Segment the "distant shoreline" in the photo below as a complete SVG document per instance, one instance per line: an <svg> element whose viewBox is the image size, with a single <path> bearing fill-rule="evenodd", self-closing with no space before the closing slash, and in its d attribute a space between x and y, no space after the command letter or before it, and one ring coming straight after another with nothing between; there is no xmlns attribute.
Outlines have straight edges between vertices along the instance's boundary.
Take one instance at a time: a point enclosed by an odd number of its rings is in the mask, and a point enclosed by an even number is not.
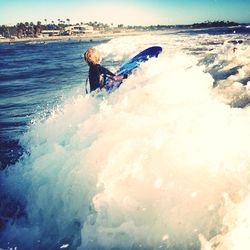
<svg viewBox="0 0 250 250"><path fill-rule="evenodd" d="M77 39L90 40L96 38L103 38L124 36L137 35L156 34L160 34L168 32L172 32L174 31L172 28L171 30L159 31L133 31L129 32L109 33L101 33L89 34L77 35L59 36L39 37L40 38L32 37L20 38L12 39L8 38L0 39L0 43L9 43L28 42L41 42L61 40L71 40Z"/></svg>
<svg viewBox="0 0 250 250"><path fill-rule="evenodd" d="M158 30L139 30L127 31L129 30L117 32L89 33L74 35L58 35L54 36L38 37L13 38L4 38L0 39L0 43L17 43L42 42L51 41L72 40L91 40L101 38L105 39L106 38L110 38L124 36L150 35L151 34L153 35L170 33L175 32L179 32L190 29L191 30L201 30L205 29L207 30L215 28L235 27L239 27L237 26L230 26L208 27L199 27L198 24L195 28L190 26L182 27L174 27Z"/></svg>

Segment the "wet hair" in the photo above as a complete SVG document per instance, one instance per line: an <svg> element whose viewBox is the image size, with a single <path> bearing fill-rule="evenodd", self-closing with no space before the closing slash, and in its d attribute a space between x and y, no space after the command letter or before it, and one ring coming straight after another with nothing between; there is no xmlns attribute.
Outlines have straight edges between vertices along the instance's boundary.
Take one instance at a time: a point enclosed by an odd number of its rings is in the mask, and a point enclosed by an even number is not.
<svg viewBox="0 0 250 250"><path fill-rule="evenodd" d="M96 64L100 63L101 59L101 57L99 51L95 48L89 48L84 54L84 58L87 63L90 64Z"/></svg>

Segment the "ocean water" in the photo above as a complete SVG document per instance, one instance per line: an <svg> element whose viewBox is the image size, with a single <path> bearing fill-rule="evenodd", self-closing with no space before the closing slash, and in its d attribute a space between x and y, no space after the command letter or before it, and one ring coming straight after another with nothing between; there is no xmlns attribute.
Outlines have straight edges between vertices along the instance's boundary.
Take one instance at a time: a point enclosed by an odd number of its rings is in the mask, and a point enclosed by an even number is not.
<svg viewBox="0 0 250 250"><path fill-rule="evenodd" d="M40 43L24 43L0 44L0 126L1 163L0 180L0 249L7 249L164 249L249 249L250 243L249 233L250 227L250 129L250 27L241 27L193 30L155 35L126 36L99 40L69 40ZM86 95L84 86L88 70L80 55L88 48L94 46L101 51L103 65L114 71L125 61L140 51L152 45L162 46L163 51L158 58L154 58L144 63L111 95L101 92L96 95Z"/></svg>

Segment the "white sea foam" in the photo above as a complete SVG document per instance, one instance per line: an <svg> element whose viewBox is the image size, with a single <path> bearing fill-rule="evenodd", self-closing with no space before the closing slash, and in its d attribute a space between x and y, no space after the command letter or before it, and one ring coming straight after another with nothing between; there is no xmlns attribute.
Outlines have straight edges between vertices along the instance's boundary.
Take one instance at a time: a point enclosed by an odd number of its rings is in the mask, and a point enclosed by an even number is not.
<svg viewBox="0 0 250 250"><path fill-rule="evenodd" d="M40 246L50 248L65 245L79 249L146 249L200 249L237 249L239 242L250 243L246 233L250 225L249 202L250 134L249 126L250 122L250 109L232 108L221 101L218 92L213 89L214 80L208 72L207 65L198 66L202 56L183 52L185 46L196 43L189 38L185 44L180 39L181 49L176 50L173 43L178 38L173 36L150 36L146 37L128 37L118 38L100 46L104 61L110 56L115 60L120 60L151 44L163 46L164 51L159 57L142 64L140 68L122 84L119 89L109 96L97 97L78 95L69 98L44 121L34 123L24 136L22 142L29 154L9 171L9 187L18 195L23 196L27 203L26 209L29 221L29 243L41 239ZM214 61L222 62L225 55L219 54ZM6 231L6 238L11 234ZM16 185L22 180L22 185Z"/></svg>
<svg viewBox="0 0 250 250"><path fill-rule="evenodd" d="M206 67L205 71L209 72L213 77L218 98L225 103L229 104L236 107L244 107L249 104L250 98L249 86L250 78L250 43L249 36L245 35L220 35L214 36L203 34L191 36L184 33L177 35L165 35L157 36L149 35L134 37L126 37L113 39L109 43L101 45L100 48L103 53L104 59L112 57L114 61L122 60L134 54L148 46L157 45L163 46L165 48L165 52L170 56L179 51L184 51L188 54L194 54L199 61L199 63L205 65Z"/></svg>

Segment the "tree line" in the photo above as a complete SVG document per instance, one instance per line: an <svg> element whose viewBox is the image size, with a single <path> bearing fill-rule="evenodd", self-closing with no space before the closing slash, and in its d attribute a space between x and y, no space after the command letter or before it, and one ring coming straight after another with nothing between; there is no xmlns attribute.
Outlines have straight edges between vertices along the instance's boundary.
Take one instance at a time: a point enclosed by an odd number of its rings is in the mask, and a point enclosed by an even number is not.
<svg viewBox="0 0 250 250"><path fill-rule="evenodd" d="M19 38L26 37L35 37L39 35L44 30L59 30L63 32L65 28L66 27L71 25L69 17L65 20L57 19L57 22L51 20L49 24L47 19L44 19L44 23L40 22L42 21L37 21L36 24L32 22L22 22L18 23L15 25L11 26L1 25L0 28L0 35L1 35L8 38L14 36L15 36ZM102 29L107 29L110 27L108 24L104 24L96 21L94 22L90 22L86 23L80 22L73 25L81 25L86 24L93 27L95 30ZM120 27L122 26L124 25L120 25Z"/></svg>
<svg viewBox="0 0 250 250"><path fill-rule="evenodd" d="M63 35L64 28L71 25L69 17L65 20L57 19L57 24L55 21L51 21L48 24L48 20L44 18L44 23L37 21L36 25L32 22L20 22L13 26L8 26L4 25L0 26L0 35L6 37L10 37L15 36L19 38L26 37L35 37L39 35L44 30L60 30ZM238 26L239 23L227 21L208 21L200 23L196 23L188 25L161 25L139 26L124 26L123 24L119 24L115 29L112 23L110 25L94 21L96 22L91 22L85 23L86 24L93 27L94 30L104 31L128 29L143 30L163 30L175 28L185 29L186 28L202 28L221 27ZM82 25L85 24L81 22L73 25Z"/></svg>

